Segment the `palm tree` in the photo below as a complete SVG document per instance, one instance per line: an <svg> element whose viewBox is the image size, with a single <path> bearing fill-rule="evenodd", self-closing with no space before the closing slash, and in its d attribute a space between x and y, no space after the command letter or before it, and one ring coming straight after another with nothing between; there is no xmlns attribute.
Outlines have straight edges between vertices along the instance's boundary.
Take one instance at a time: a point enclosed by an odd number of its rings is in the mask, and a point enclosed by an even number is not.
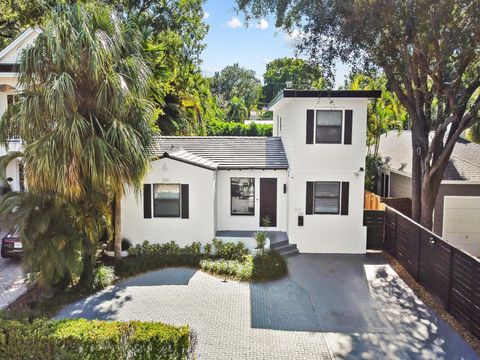
<svg viewBox="0 0 480 360"><path fill-rule="evenodd" d="M244 100L240 98L234 96L230 101L228 105L226 114L227 116L227 120L230 121L239 122L243 123L244 121L248 116L249 112Z"/></svg>
<svg viewBox="0 0 480 360"><path fill-rule="evenodd" d="M42 32L33 45L25 50L19 58L19 84L23 91L12 115L4 117L0 123L0 137L3 143L17 134L24 142L23 160L26 180L29 190L44 194L56 194L66 200L75 203L86 201L92 193L112 194L115 200L115 255L120 257L121 247L120 218L121 199L128 186L139 191L141 181L149 166L148 146L152 135L152 107L147 97L150 72L142 56L142 36L113 13L109 7L93 3L88 4L60 5L49 15ZM84 247L90 247L89 239L84 239Z"/></svg>

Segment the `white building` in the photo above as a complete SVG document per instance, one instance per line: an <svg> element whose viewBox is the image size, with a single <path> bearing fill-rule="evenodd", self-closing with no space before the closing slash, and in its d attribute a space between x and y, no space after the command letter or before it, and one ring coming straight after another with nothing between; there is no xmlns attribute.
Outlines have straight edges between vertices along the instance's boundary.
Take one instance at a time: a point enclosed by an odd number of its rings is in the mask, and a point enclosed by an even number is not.
<svg viewBox="0 0 480 360"><path fill-rule="evenodd" d="M280 242L279 247L286 252L296 252L295 243L301 252L330 253L364 253L366 249L366 230L363 225L364 169L365 165L367 100L380 95L378 91L305 91L285 90L270 104L274 114L274 137L157 137L152 147L154 158L151 169L145 178L142 195L127 193L122 204L122 234L136 244L147 240L151 242L167 242L172 240L183 246L194 241L209 242L214 236L250 242L254 230L268 230L272 239ZM267 215L270 221L269 227L262 221Z"/></svg>
<svg viewBox="0 0 480 360"><path fill-rule="evenodd" d="M205 243L216 237L245 241L250 247L254 247L253 232L267 229L273 246L285 254L298 252L339 253L364 253L366 249L366 230L363 226L363 203L367 107L368 99L381 96L378 91L297 91L289 89L280 93L270 106L273 113L273 137L156 137L151 147L152 157L151 168L145 177L143 189L139 195L129 191L122 200L122 234L136 245L147 239L150 243L175 241L182 246L197 241ZM15 66L20 50L33 42L39 32L31 29L25 32L0 53L0 116L13 101L18 87ZM9 164L7 176L14 191L24 188L21 162L17 159ZM9 151L19 149L22 143L18 140L11 142ZM6 149L0 149L0 155L5 154Z"/></svg>

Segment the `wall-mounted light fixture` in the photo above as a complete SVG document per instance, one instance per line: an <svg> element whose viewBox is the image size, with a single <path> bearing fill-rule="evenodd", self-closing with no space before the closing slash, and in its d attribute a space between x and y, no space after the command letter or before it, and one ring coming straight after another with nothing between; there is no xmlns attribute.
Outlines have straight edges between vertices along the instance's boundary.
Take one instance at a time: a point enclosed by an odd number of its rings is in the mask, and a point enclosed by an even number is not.
<svg viewBox="0 0 480 360"><path fill-rule="evenodd" d="M354 173L357 177L360 173L364 173L364 171L365 171L363 167L360 167L359 170L354 172Z"/></svg>

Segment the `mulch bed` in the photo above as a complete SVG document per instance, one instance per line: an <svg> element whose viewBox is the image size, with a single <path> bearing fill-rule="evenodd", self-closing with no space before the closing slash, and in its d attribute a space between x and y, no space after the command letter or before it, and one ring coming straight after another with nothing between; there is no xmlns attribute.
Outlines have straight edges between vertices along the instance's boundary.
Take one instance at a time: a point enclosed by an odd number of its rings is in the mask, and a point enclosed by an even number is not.
<svg viewBox="0 0 480 360"><path fill-rule="evenodd" d="M420 300L433 310L440 317L445 321L456 331L460 334L463 338L476 352L480 354L480 340L476 337L443 308L441 304L422 286L418 283L396 259L386 252L382 253L389 262L391 266L403 281L410 287Z"/></svg>

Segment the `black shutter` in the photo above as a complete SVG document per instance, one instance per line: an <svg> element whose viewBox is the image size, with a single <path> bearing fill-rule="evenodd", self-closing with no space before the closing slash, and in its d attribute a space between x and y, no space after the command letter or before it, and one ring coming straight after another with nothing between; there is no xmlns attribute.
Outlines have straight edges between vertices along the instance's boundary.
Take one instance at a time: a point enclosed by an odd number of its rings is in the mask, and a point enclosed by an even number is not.
<svg viewBox="0 0 480 360"><path fill-rule="evenodd" d="M313 182L307 182L306 185L306 209L305 211L306 215L310 215L313 214Z"/></svg>
<svg viewBox="0 0 480 360"><path fill-rule="evenodd" d="M151 218L152 216L152 206L151 208L152 194L151 189L152 185L150 184L144 184L143 189L143 193L144 213L144 218Z"/></svg>
<svg viewBox="0 0 480 360"><path fill-rule="evenodd" d="M181 218L188 219L189 217L189 185L187 184L182 184L181 187Z"/></svg>
<svg viewBox="0 0 480 360"><path fill-rule="evenodd" d="M313 144L314 142L314 125L315 127L314 120L314 110L307 110L306 123L306 144Z"/></svg>
<svg viewBox="0 0 480 360"><path fill-rule="evenodd" d="M345 110L345 116L344 127L345 125L344 132L344 144L352 144L352 137L353 117L353 111L351 110Z"/></svg>
<svg viewBox="0 0 480 360"><path fill-rule="evenodd" d="M341 215L348 215L349 199L349 182L342 182L341 187Z"/></svg>

